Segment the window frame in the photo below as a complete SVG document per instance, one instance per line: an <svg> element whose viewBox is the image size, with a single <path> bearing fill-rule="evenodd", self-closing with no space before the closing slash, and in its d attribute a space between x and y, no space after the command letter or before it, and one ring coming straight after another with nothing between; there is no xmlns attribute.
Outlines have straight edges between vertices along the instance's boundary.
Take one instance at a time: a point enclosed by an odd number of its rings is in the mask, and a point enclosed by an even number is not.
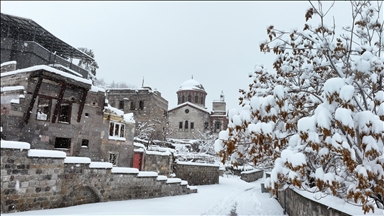
<svg viewBox="0 0 384 216"><path fill-rule="evenodd" d="M144 100L140 100L139 103L139 110L144 110Z"/></svg>
<svg viewBox="0 0 384 216"><path fill-rule="evenodd" d="M179 129L183 129L183 122L181 120L179 123Z"/></svg>
<svg viewBox="0 0 384 216"><path fill-rule="evenodd" d="M109 123L109 131L108 136L109 134L109 139L117 140L121 140L125 141L127 139L125 138L126 132L126 128L124 123L117 122L111 121ZM110 126L113 125L113 127Z"/></svg>
<svg viewBox="0 0 384 216"><path fill-rule="evenodd" d="M69 150L71 147L71 138L60 137L56 137L55 139L54 148L56 149L60 149ZM66 142L67 144L67 146L61 146L63 145L57 146L59 143L60 142ZM59 141L60 140L62 141Z"/></svg>
<svg viewBox="0 0 384 216"><path fill-rule="evenodd" d="M109 153L108 158L109 163L111 163L114 165L112 166L117 166L118 162L119 153L117 152L107 152ZM114 159L112 160L111 161L111 156L114 155Z"/></svg>
<svg viewBox="0 0 384 216"><path fill-rule="evenodd" d="M66 123L70 124L71 123L72 109L72 103L68 101L62 101L61 105L60 103L60 108L59 110L57 119L58 123ZM62 111L63 111L62 108L64 106L68 106L68 111L67 115L68 121L61 121Z"/></svg>
<svg viewBox="0 0 384 216"><path fill-rule="evenodd" d="M52 104L52 99L47 97L41 96L40 95L38 96L37 105L36 116L36 120L41 121L50 121L51 110ZM48 106L45 107L48 107L47 116L48 117L44 120L45 119L40 119L38 118L39 114L39 109L40 111L39 107L40 101L41 99L48 100Z"/></svg>
<svg viewBox="0 0 384 216"><path fill-rule="evenodd" d="M124 110L124 100L120 100L119 103L119 108L120 110Z"/></svg>

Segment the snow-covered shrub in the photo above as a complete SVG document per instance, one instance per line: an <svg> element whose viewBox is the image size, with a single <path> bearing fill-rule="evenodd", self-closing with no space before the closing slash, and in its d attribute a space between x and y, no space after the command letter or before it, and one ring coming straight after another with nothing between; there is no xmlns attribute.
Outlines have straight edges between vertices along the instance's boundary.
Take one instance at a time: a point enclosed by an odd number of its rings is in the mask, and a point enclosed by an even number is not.
<svg viewBox="0 0 384 216"><path fill-rule="evenodd" d="M235 165L239 158L251 159L256 164L268 165L273 164L272 176L266 180L266 187L274 193L285 185L290 185L312 191L314 187L319 191L341 197L348 201L361 205L365 213L376 208L384 209L384 158L383 154L384 124L384 60L382 56L384 49L383 40L382 2L355 1L351 3L352 13L352 27L343 27L343 33L337 35L335 24L328 28L324 19L328 10L323 10L321 2L316 6L311 3L311 7L305 15L307 22L302 30L282 31L271 26L267 28L269 40L260 44L260 49L264 52L273 52L277 57L273 65L274 71L266 71L263 66L257 66L254 73L250 75L252 82L247 90L240 90L243 96L239 100L243 107L242 111L232 110L229 114L229 123L227 131L222 131L214 146L224 161L228 156ZM315 25L309 24L313 16L320 20Z"/></svg>

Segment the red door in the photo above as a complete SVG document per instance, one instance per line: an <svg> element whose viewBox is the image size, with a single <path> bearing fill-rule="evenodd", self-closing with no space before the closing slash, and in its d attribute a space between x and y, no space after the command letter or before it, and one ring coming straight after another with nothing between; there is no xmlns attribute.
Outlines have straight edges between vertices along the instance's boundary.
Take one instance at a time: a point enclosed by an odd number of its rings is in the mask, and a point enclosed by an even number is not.
<svg viewBox="0 0 384 216"><path fill-rule="evenodd" d="M133 162L133 167L139 169L139 171L141 171L142 161L142 157L143 153L141 152L136 152L134 153Z"/></svg>

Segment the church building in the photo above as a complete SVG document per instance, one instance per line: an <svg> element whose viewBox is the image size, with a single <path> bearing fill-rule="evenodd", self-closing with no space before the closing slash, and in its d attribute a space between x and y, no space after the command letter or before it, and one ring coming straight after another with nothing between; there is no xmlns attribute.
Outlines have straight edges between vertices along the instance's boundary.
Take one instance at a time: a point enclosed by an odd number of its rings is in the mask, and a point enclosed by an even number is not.
<svg viewBox="0 0 384 216"><path fill-rule="evenodd" d="M228 120L226 110L226 105L223 93L220 96L220 100L216 100L212 102L212 111L210 111L206 108L205 103L207 93L202 84L192 78L182 83L177 92L178 101L178 105L168 111L168 115L169 125L172 130L170 137L178 139L195 139L199 138L200 134L208 132L213 133L217 133L227 128Z"/></svg>

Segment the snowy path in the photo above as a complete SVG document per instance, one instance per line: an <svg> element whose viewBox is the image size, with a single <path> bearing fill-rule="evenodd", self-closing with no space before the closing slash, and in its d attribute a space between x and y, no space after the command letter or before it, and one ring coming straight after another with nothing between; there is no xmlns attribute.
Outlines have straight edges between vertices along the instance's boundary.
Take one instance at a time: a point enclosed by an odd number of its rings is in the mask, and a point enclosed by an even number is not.
<svg viewBox="0 0 384 216"><path fill-rule="evenodd" d="M241 180L237 177L225 178L220 177L220 184L204 186L198 186L198 194L193 194L149 199L137 200L117 201L82 205L64 208L13 213L6 215L100 215L229 215L233 216L238 215L283 215L283 210L276 200L269 197L269 193L261 193L260 184L261 180L251 183L247 183Z"/></svg>

